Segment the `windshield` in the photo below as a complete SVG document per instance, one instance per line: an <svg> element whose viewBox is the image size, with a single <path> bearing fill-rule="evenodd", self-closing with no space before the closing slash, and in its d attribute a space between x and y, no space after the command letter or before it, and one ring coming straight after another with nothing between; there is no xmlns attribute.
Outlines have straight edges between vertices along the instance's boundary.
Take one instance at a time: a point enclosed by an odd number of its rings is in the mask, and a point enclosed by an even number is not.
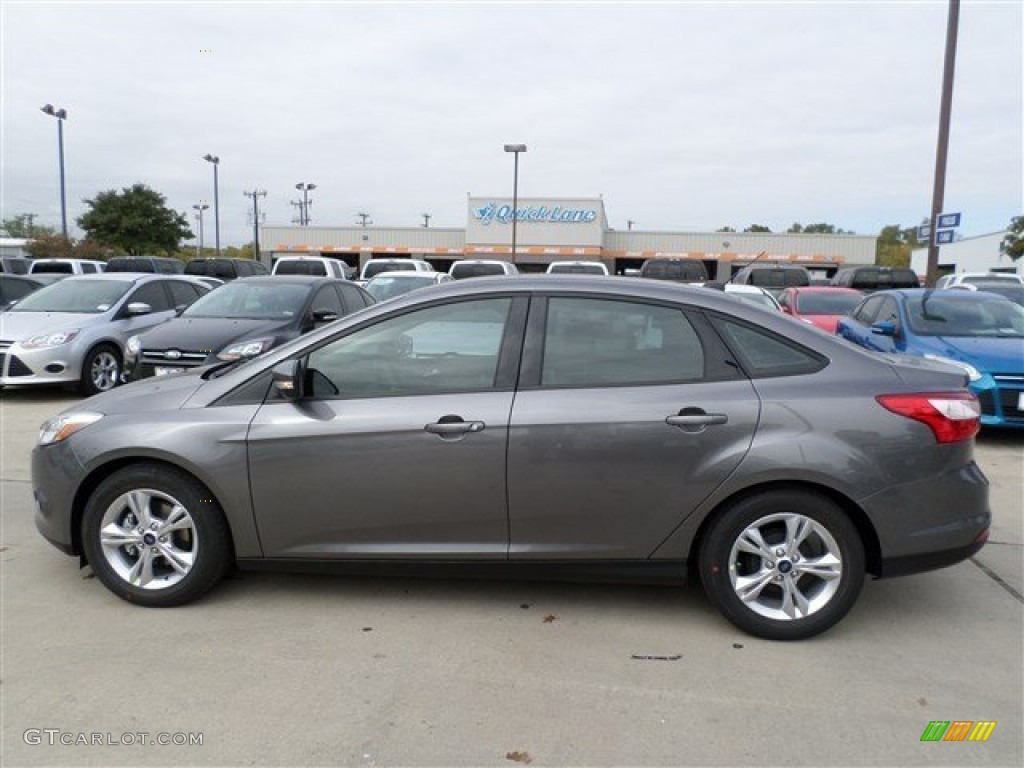
<svg viewBox="0 0 1024 768"><path fill-rule="evenodd" d="M456 264L451 268L450 273L451 277L455 279L463 279L476 277L505 275L505 270L501 265L495 264L479 264L463 263L461 264Z"/></svg>
<svg viewBox="0 0 1024 768"><path fill-rule="evenodd" d="M1020 305L1024 305L1024 286L1010 281L1003 281L995 285L985 285L981 290L1003 296Z"/></svg>
<svg viewBox="0 0 1024 768"><path fill-rule="evenodd" d="M288 260L281 261L276 265L275 274L294 274L324 276L328 273L323 262L312 260Z"/></svg>
<svg viewBox="0 0 1024 768"><path fill-rule="evenodd" d="M809 276L803 269L782 269L761 268L752 270L749 274L748 283L755 286L764 287L806 286L810 284Z"/></svg>
<svg viewBox="0 0 1024 768"><path fill-rule="evenodd" d="M368 279L382 272L391 271L415 271L416 265L408 261L384 261L378 262L372 261L365 264L363 275L364 279Z"/></svg>
<svg viewBox="0 0 1024 768"><path fill-rule="evenodd" d="M796 299L796 309L799 314L812 315L842 315L847 314L864 299L862 295L857 294L822 292L812 292L808 293L800 293Z"/></svg>
<svg viewBox="0 0 1024 768"><path fill-rule="evenodd" d="M980 288L989 286L1010 284L1017 285L1021 285L1021 281L1017 275L1009 275L1001 276L997 273L977 276L964 276L960 282L972 284Z"/></svg>
<svg viewBox="0 0 1024 768"><path fill-rule="evenodd" d="M230 279L236 277L235 268L233 263L225 259L205 259L190 261L185 267L185 274L208 276Z"/></svg>
<svg viewBox="0 0 1024 768"><path fill-rule="evenodd" d="M433 284L435 279L431 276L411 275L407 276L379 276L374 278L364 287L378 302L387 300L417 289Z"/></svg>
<svg viewBox="0 0 1024 768"><path fill-rule="evenodd" d="M1024 337L1024 308L1006 299L973 295L960 299L942 297L930 292L924 296L907 299L907 309L911 328L919 335L933 335L975 337Z"/></svg>
<svg viewBox="0 0 1024 768"><path fill-rule="evenodd" d="M194 317L237 319L286 319L297 316L301 312L311 286L266 282L248 283L236 281L221 286L194 302L182 313L183 317Z"/></svg>
<svg viewBox="0 0 1024 768"><path fill-rule="evenodd" d="M16 312L102 313L108 310L122 298L134 284L130 281L108 280L94 280L70 278L50 285L28 296L9 311Z"/></svg>
<svg viewBox="0 0 1024 768"><path fill-rule="evenodd" d="M552 274L582 274L605 275L608 273L603 265L597 264L556 264L551 266L549 272Z"/></svg>
<svg viewBox="0 0 1024 768"><path fill-rule="evenodd" d="M65 262L44 262L40 261L35 263L32 267L32 273L73 274L74 270L72 264Z"/></svg>

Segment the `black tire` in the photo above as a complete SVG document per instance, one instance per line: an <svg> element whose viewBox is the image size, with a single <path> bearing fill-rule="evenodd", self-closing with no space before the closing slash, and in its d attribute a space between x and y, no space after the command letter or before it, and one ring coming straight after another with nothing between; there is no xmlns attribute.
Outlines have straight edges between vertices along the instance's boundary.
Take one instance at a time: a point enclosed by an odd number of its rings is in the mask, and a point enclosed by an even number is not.
<svg viewBox="0 0 1024 768"><path fill-rule="evenodd" d="M122 357L119 350L111 344L100 344L90 349L83 359L79 388L82 393L88 396L111 390L119 384L122 371Z"/></svg>
<svg viewBox="0 0 1024 768"><path fill-rule="evenodd" d="M120 470L103 481L90 496L85 508L82 525L83 548L96 576L108 589L127 601L150 607L168 607L188 603L203 595L222 578L233 562L229 528L220 507L206 488L194 478L181 470L157 464L138 464ZM100 543L103 528L120 534L125 546ZM178 519L174 527L170 527L172 512ZM139 583L133 583L132 574L137 574ZM172 559L177 559L179 568L173 567ZM184 510L184 519L175 504ZM151 516L149 521L138 518Z"/></svg>
<svg viewBox="0 0 1024 768"><path fill-rule="evenodd" d="M865 569L864 547L857 530L845 513L830 499L805 489L771 490L743 499L718 513L702 541L698 561L700 576L709 599L728 620L750 635L772 640L798 640L816 635L835 625L853 606L863 585ZM745 601L737 592L749 589L752 598ZM804 538L788 532L807 530ZM755 547L763 554L752 553Z"/></svg>

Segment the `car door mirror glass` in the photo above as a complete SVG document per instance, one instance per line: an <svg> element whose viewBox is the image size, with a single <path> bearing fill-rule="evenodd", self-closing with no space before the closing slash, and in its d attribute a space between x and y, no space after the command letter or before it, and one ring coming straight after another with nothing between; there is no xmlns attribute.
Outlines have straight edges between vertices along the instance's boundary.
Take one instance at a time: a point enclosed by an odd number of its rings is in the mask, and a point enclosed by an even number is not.
<svg viewBox="0 0 1024 768"><path fill-rule="evenodd" d="M289 400L297 400L301 394L299 383L300 379L300 364L298 360L287 360L274 366L272 370L272 386L279 396Z"/></svg>
<svg viewBox="0 0 1024 768"><path fill-rule="evenodd" d="M152 313L152 308L148 303L142 302L132 302L127 305L125 314L129 316L136 316L148 314Z"/></svg>

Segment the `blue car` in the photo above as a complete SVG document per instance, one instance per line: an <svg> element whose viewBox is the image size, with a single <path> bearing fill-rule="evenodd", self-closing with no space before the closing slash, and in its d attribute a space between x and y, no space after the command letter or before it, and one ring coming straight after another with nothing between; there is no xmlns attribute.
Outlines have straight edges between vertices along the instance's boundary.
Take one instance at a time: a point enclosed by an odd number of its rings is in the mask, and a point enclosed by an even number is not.
<svg viewBox="0 0 1024 768"><path fill-rule="evenodd" d="M1024 308L1002 296L990 292L917 289L883 291L870 295L838 323L836 334L863 347L881 352L915 355L952 364L964 370L969 376L971 389L978 397L982 412L982 425L1024 428Z"/></svg>

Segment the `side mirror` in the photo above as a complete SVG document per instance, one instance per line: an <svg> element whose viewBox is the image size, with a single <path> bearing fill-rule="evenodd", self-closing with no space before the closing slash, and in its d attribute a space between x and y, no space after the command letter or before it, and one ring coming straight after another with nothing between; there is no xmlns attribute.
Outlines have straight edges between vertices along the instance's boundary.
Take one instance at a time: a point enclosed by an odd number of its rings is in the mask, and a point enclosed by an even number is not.
<svg viewBox="0 0 1024 768"><path fill-rule="evenodd" d="M176 316L180 316L189 305L187 304L180 304L175 306L174 310Z"/></svg>
<svg viewBox="0 0 1024 768"><path fill-rule="evenodd" d="M136 316L148 314L152 312L152 308L148 303L140 302L132 302L127 305L125 309L125 314L128 316Z"/></svg>
<svg viewBox="0 0 1024 768"><path fill-rule="evenodd" d="M883 321L872 324L871 331L873 334L892 337L896 336L896 326L890 321Z"/></svg>
<svg viewBox="0 0 1024 768"><path fill-rule="evenodd" d="M287 360L274 366L272 370L272 386L282 398L293 401L298 400L301 395L301 366L299 360Z"/></svg>
<svg viewBox="0 0 1024 768"><path fill-rule="evenodd" d="M315 324L329 323L337 320L339 317L338 313L332 310L324 309L317 309L313 311L313 320Z"/></svg>

